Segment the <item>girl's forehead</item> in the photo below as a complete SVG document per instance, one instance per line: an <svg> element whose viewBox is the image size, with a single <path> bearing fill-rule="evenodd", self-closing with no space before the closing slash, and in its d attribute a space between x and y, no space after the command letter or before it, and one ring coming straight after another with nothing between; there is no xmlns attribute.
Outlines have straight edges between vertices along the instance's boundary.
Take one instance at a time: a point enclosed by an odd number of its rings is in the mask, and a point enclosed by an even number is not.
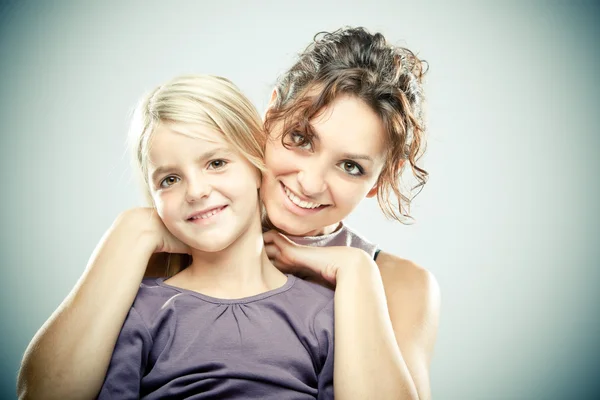
<svg viewBox="0 0 600 400"><path fill-rule="evenodd" d="M161 122L156 128L154 133L155 135L160 132L177 134L190 139L195 139L203 142L212 143L218 143L220 144L227 143L222 133L213 127L203 124L180 123L172 122Z"/></svg>
<svg viewBox="0 0 600 400"><path fill-rule="evenodd" d="M147 160L149 164L159 164L166 160L175 158L182 159L188 156L196 156L201 153L219 150L232 150L231 146L225 139L221 133L211 128L187 124L165 124L161 123L156 128L150 138L147 155Z"/></svg>

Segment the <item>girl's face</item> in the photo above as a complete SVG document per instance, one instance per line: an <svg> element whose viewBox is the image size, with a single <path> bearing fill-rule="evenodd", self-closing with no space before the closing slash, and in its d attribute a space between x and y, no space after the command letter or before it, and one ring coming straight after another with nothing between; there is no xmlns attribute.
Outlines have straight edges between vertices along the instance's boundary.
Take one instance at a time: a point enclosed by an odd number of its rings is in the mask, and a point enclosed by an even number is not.
<svg viewBox="0 0 600 400"><path fill-rule="evenodd" d="M177 238L194 249L206 252L216 252L225 249L247 232L253 222L260 226L257 189L260 185L260 176L256 168L230 146L219 133L205 127L165 124L161 123L154 131L148 158L148 174L151 195L158 213L168 230ZM196 137L191 137L181 133L181 129L194 132Z"/></svg>
<svg viewBox="0 0 600 400"><path fill-rule="evenodd" d="M356 97L344 96L337 99L322 111L310 124L315 134L314 143L288 149L282 145L280 138L282 126L277 123L266 146L265 161L268 172L263 174L261 193L269 218L276 227L291 235L312 236L330 232L351 212L364 197L374 196L377 192L376 182L385 162L385 131L382 121L368 105ZM303 132L298 132L289 137L291 141L302 142Z"/></svg>

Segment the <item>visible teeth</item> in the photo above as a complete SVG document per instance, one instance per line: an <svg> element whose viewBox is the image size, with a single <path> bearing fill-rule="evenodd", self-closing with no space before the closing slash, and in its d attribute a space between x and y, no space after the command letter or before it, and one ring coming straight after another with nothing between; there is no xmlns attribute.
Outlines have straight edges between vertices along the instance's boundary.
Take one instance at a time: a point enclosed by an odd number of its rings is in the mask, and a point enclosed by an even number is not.
<svg viewBox="0 0 600 400"><path fill-rule="evenodd" d="M218 208L220 209L215 209L211 211L191 218L192 220L201 219L206 219L214 215L220 211L222 209Z"/></svg>
<svg viewBox="0 0 600 400"><path fill-rule="evenodd" d="M289 199L296 205L302 208L309 209L313 209L318 207L322 205L321 204L304 201L299 198L286 187L284 185L285 192Z"/></svg>

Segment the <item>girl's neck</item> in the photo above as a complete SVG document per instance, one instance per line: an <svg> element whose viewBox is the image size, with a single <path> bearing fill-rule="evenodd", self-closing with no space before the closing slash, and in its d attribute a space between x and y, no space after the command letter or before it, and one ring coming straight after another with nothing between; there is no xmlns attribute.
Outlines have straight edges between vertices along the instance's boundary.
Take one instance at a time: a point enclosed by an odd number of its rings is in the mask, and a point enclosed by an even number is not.
<svg viewBox="0 0 600 400"><path fill-rule="evenodd" d="M275 289L285 284L287 277L273 266L266 254L264 247L259 217L255 219L244 233L228 247L218 252L208 253L192 249L192 255L193 261L191 265L167 281L171 285L199 292L216 298L240 298L247 297Z"/></svg>

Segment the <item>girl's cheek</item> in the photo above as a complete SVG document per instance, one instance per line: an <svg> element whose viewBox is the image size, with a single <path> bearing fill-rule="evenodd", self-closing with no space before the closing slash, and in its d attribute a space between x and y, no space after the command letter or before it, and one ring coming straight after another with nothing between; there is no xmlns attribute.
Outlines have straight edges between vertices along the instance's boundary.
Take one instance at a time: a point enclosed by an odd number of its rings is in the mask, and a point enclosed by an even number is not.
<svg viewBox="0 0 600 400"><path fill-rule="evenodd" d="M161 192L157 192L154 198L156 207L159 212L159 214L165 214L165 212L167 212L170 202L169 198L171 197L169 193L163 191Z"/></svg>

